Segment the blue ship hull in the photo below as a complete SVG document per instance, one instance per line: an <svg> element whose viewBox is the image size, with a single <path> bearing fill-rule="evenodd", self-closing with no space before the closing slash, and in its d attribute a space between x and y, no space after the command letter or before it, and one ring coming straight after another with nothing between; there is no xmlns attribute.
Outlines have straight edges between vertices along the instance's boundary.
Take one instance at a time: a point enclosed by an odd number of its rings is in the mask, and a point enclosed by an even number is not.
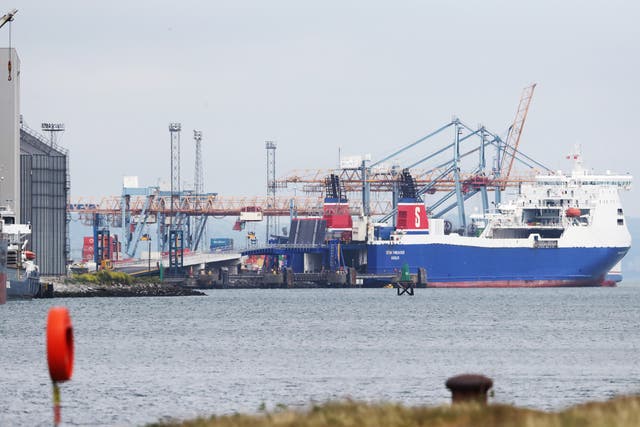
<svg viewBox="0 0 640 427"><path fill-rule="evenodd" d="M559 286L601 286L607 272L625 255L629 248L513 248L496 248L435 243L431 244L393 244L367 245L367 271L377 275L398 273L406 262L411 272L416 273L419 268L426 268L428 286L439 287L536 287Z"/></svg>

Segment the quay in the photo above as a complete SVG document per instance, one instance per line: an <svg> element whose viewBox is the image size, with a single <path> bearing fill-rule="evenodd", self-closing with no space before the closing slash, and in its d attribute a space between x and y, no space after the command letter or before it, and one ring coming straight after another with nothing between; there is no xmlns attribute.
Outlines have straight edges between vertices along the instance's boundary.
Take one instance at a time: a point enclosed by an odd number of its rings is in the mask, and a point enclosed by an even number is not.
<svg viewBox="0 0 640 427"><path fill-rule="evenodd" d="M290 267L277 271L263 271L232 273L226 266L213 271L207 271L203 270L198 274L187 278L182 282L184 286L199 289L224 289L287 288L291 289L298 288L349 288L380 287L381 282L396 287L400 282L401 274L373 274L359 273L353 268L335 271L307 272L300 273L294 272ZM412 275L409 279L412 288L419 287L423 288L427 287L427 282L421 279L427 275L419 275Z"/></svg>

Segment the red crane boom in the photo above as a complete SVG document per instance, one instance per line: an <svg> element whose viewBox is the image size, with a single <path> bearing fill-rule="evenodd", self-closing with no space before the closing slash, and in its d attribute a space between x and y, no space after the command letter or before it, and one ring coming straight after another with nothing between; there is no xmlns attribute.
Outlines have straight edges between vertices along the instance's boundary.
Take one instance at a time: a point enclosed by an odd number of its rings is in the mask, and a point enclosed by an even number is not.
<svg viewBox="0 0 640 427"><path fill-rule="evenodd" d="M502 156L500 178L502 182L501 188L503 191L506 187L510 177L526 119L536 84L535 83L523 89L514 121L510 129L507 137L505 149Z"/></svg>

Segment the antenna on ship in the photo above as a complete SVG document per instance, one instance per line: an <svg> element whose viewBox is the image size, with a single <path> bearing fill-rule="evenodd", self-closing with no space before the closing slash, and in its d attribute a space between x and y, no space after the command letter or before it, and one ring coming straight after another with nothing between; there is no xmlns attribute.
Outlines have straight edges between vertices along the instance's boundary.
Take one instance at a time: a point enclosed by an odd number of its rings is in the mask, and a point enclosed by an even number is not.
<svg viewBox="0 0 640 427"><path fill-rule="evenodd" d="M575 144L572 152L566 156L566 158L572 160L574 164L572 171L572 175L581 174L584 172L582 156L581 155L581 144Z"/></svg>

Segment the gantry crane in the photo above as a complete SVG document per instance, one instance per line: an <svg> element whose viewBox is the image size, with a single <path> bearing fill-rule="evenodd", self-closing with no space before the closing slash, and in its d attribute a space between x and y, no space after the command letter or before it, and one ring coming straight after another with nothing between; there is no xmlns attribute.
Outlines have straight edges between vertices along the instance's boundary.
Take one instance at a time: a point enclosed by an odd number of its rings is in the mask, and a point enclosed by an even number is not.
<svg viewBox="0 0 640 427"><path fill-rule="evenodd" d="M415 180L420 195L442 192L447 194L429 204L430 213L438 218L457 206L460 225L465 226L464 202L476 194L482 194L482 206L485 213L489 208L487 191L496 191L496 200L500 200L499 192L506 187L517 186L524 182L534 182L535 174L541 170L550 171L547 167L521 152L517 150L510 150L511 156L507 161L512 167L515 159L532 169L531 173L514 176L511 171L503 177L498 170L491 171L487 169L486 150L492 147L496 149L496 158L498 163L502 153L512 146L501 139L497 134L490 131L483 126L473 129L457 118L422 138L397 150L378 161L367 164L363 160L361 166L327 171L318 170L294 173L279 180L281 186L294 185L301 185L306 193L321 193L324 177L331 173L338 175L348 193L362 193L362 206L365 216L374 214L369 208L371 201L371 193L393 193L397 191L397 181L400 168L398 164L391 167L384 166L384 162L396 160L400 155L421 144L429 144L430 150L426 155L410 155L409 164L402 165L402 169L411 169L411 173ZM521 132L526 112L519 108L518 121L511 129L519 129L519 132L511 132L512 140L520 140L515 136ZM453 141L447 138L443 144L436 146L435 138L448 129L453 129ZM383 222L393 217L394 210L379 220ZM467 161L471 155L478 155L477 163ZM445 206L445 202L454 196L456 201ZM423 169L415 169L427 164L432 167ZM528 102L521 101L523 107L528 109ZM529 95L525 100L530 100L530 90Z"/></svg>
<svg viewBox="0 0 640 427"><path fill-rule="evenodd" d="M338 176L346 193L362 195L349 200L352 215L376 216L382 222L393 218L399 187L399 177L403 169L410 169L418 196L446 193L428 201L428 208L432 217L440 217L457 207L459 226L465 228L464 203L476 194L481 194L483 212L489 211L487 191L495 191L496 205L500 200L500 192L506 188L535 180L534 174L542 170L550 173L550 169L520 151L518 146L535 85L525 88L517 112L506 141L483 126L472 128L457 118L419 139L374 162L365 159L345 168L294 173L277 180L271 173L269 186L281 188L302 185L304 193L322 193L325 189L325 177L333 173ZM221 197L214 193L206 194L183 192L166 192L151 187L142 191L138 189L119 198L106 198L98 202L80 200L69 206L69 211L80 213L80 217L88 220L93 213L100 213L123 225L128 253L135 253L136 244L146 223L152 221L158 223L158 243L162 243L164 236L161 231L167 216L175 217L240 216L246 212L260 212L260 217L288 216L295 212L300 215L318 215L322 210L322 196L308 197L274 196L241 198ZM512 173L516 159L529 168L533 173L516 176ZM493 169L487 168L486 149L496 149L495 165ZM428 147L428 152L422 155L407 151L422 144ZM436 137L453 129L453 137L438 141ZM396 160L402 155L411 155L402 167ZM381 196L378 200L371 200L371 192ZM385 162L394 159L391 167L385 166ZM479 156L477 162L473 159L475 155Z"/></svg>

